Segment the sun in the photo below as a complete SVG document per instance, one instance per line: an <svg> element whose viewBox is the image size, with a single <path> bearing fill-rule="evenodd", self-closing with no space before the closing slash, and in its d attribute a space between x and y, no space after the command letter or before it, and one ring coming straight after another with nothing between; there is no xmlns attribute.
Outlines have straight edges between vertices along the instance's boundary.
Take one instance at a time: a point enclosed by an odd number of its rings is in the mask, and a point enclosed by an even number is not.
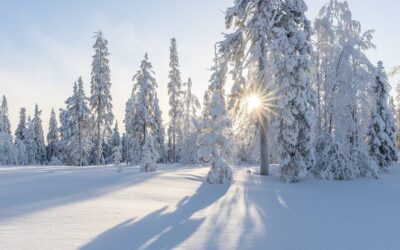
<svg viewBox="0 0 400 250"><path fill-rule="evenodd" d="M260 99L258 95L253 95L249 96L247 100L248 110L251 111L255 110L259 108L260 108L261 104L261 103Z"/></svg>

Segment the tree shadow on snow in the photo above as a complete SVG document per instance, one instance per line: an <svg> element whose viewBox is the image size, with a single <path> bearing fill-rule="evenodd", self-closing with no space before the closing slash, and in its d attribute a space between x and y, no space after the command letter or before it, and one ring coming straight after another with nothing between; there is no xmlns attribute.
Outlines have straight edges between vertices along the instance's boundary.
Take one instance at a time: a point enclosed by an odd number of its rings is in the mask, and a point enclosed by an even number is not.
<svg viewBox="0 0 400 250"><path fill-rule="evenodd" d="M151 213L135 222L133 219L125 221L103 233L96 238L91 242L81 248L82 250L97 249L170 249L176 247L190 237L201 225L206 218L191 218L195 213L208 207L217 201L227 193L229 185L211 185L207 183L203 183L196 191L194 195L190 197L186 197L179 201L174 211L167 211L169 207L164 207Z"/></svg>
<svg viewBox="0 0 400 250"><path fill-rule="evenodd" d="M48 209L99 197L130 186L136 185L149 179L159 174L161 172L151 173L139 173L137 169L130 169L118 174L115 168L88 168L82 167L82 169L76 168L59 168L54 171L44 171L40 168L35 168L24 170L22 174L18 173L12 180L0 184L0 223L14 218L20 216Z"/></svg>

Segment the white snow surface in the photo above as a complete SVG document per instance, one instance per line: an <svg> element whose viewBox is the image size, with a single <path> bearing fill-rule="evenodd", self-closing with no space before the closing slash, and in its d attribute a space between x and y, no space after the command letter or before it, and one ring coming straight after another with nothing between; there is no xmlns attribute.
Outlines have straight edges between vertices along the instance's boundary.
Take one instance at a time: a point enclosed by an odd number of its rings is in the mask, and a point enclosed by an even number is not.
<svg viewBox="0 0 400 250"><path fill-rule="evenodd" d="M398 249L400 245L398 230L400 223L400 168L392 168L388 174L382 174L380 179L361 179L347 182L318 180L309 178L298 184L285 184L279 180L277 168L273 167L271 176L263 177L257 174L256 167L249 173L245 167L233 167L234 181L231 185L211 185L204 181L209 167L161 165L156 173L140 173L138 167L125 168L122 173L117 173L117 167L0 167L0 249L189 249Z"/></svg>

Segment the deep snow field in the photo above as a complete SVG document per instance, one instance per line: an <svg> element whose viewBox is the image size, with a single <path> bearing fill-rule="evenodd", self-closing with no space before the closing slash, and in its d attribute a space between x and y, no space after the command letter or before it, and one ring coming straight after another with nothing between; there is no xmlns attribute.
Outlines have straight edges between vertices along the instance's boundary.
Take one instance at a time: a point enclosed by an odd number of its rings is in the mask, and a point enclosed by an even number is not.
<svg viewBox="0 0 400 250"><path fill-rule="evenodd" d="M231 185L210 185L203 181L209 168L196 166L173 166L161 165L157 173L140 173L137 167L125 168L121 174L113 167L0 167L0 249L172 249L389 249L400 249L400 168L392 168L390 173L381 175L380 179L363 179L346 182L307 179L297 184L284 184L279 180L276 167L268 178L256 174L255 167L250 175L245 168L234 168L235 182Z"/></svg>

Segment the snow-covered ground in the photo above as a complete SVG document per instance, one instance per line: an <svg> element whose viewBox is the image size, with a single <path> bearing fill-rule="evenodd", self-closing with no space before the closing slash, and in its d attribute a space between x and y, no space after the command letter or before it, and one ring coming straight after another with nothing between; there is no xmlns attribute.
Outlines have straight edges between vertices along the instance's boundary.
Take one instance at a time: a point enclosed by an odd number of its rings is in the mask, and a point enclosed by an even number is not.
<svg viewBox="0 0 400 250"><path fill-rule="evenodd" d="M114 167L18 167L0 168L0 249L178 249L399 249L400 243L399 231L400 223L400 169L392 168L390 174L383 174L379 180L365 179L346 182L333 182L308 179L298 184L283 184L274 170L271 177L262 177L254 173L248 174L245 168L234 168L235 182L230 186L208 184L203 181L208 169L203 167L192 167L162 166L157 173L139 173L137 168L130 168L119 174Z"/></svg>

